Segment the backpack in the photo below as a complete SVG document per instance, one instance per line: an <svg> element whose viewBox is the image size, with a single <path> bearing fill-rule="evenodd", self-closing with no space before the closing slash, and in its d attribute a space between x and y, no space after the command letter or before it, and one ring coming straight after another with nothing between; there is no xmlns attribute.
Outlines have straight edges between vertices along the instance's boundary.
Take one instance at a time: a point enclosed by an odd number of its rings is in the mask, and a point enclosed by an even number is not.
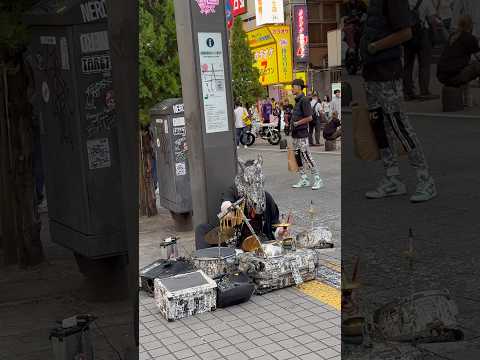
<svg viewBox="0 0 480 360"><path fill-rule="evenodd" d="M321 116L318 112L317 114L317 106L321 106L321 104L318 100L318 102L316 102L312 110L312 118L315 123L319 123L321 120Z"/></svg>
<svg viewBox="0 0 480 360"><path fill-rule="evenodd" d="M412 37L405 45L411 48L418 49L421 45L421 35L424 28L422 19L420 19L419 13L419 9L423 2L423 0L418 0L414 8L410 10L410 21L412 32Z"/></svg>

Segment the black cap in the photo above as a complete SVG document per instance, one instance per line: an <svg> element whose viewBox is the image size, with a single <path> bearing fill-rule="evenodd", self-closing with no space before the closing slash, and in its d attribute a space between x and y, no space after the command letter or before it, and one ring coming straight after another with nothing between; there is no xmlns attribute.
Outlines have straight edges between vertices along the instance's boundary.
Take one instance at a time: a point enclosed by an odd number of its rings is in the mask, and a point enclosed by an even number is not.
<svg viewBox="0 0 480 360"><path fill-rule="evenodd" d="M301 87L302 89L306 87L305 86L303 79L296 79L292 81L292 86L295 86L296 85Z"/></svg>

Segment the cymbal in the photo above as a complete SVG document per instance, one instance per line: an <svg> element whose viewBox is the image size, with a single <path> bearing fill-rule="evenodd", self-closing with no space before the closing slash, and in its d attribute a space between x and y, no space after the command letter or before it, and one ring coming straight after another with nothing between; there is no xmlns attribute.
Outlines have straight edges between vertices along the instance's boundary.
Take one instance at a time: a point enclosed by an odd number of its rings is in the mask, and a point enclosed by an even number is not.
<svg viewBox="0 0 480 360"><path fill-rule="evenodd" d="M232 238L234 235L234 228L224 229L226 230L222 231L221 232L220 227L216 227L210 231L205 235L205 239L208 244L211 245L218 245L224 243L228 240Z"/></svg>
<svg viewBox="0 0 480 360"><path fill-rule="evenodd" d="M253 252L259 249L260 248L260 244L259 243L254 235L251 235L249 236L243 240L242 245L242 250L246 252Z"/></svg>

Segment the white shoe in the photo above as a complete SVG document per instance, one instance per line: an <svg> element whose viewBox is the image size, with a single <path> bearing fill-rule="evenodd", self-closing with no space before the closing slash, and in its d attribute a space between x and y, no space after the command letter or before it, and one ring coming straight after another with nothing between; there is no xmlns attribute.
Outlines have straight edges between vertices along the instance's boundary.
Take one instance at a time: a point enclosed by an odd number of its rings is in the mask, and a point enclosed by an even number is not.
<svg viewBox="0 0 480 360"><path fill-rule="evenodd" d="M310 181L308 179L307 175L303 175L299 181L299 182L291 186L294 188L299 188L306 187L310 186Z"/></svg>
<svg viewBox="0 0 480 360"><path fill-rule="evenodd" d="M435 183L432 177L431 176L428 180L419 182L417 185L415 193L414 193L410 199L411 203L418 203L427 201L437 196L437 191Z"/></svg>
<svg viewBox="0 0 480 360"><path fill-rule="evenodd" d="M237 148L237 150L241 148L239 146L235 147Z"/></svg>
<svg viewBox="0 0 480 360"><path fill-rule="evenodd" d="M248 149L248 146L246 145L244 145L244 149Z"/></svg>
<svg viewBox="0 0 480 360"><path fill-rule="evenodd" d="M394 178L390 178L384 177L378 186L375 190L369 191L365 194L368 199L378 199L393 196L397 196L406 194L407 190L405 185L399 180Z"/></svg>
<svg viewBox="0 0 480 360"><path fill-rule="evenodd" d="M324 186L322 179L317 174L314 179L314 185L312 186L312 190L318 190Z"/></svg>

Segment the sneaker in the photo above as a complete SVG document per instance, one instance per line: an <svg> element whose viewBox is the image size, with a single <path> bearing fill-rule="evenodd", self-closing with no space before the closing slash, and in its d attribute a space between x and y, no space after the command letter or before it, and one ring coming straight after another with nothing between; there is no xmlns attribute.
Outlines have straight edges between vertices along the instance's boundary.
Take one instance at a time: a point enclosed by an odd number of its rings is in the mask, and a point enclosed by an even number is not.
<svg viewBox="0 0 480 360"><path fill-rule="evenodd" d="M310 186L310 183L307 176L305 175L303 175L299 181L299 182L291 186L294 188L299 188L306 187Z"/></svg>
<svg viewBox="0 0 480 360"><path fill-rule="evenodd" d="M240 146L237 146L237 150L240 149Z"/></svg>
<svg viewBox="0 0 480 360"><path fill-rule="evenodd" d="M244 145L244 149L248 149L248 146L246 145Z"/></svg>
<svg viewBox="0 0 480 360"><path fill-rule="evenodd" d="M435 183L432 177L431 176L428 180L419 182L417 185L415 192L409 200L413 203L418 203L427 201L437 196L437 192Z"/></svg>
<svg viewBox="0 0 480 360"><path fill-rule="evenodd" d="M369 191L365 194L368 199L378 199L386 197L403 195L407 193L406 186L401 181L395 178L390 178L384 177L379 185L375 190Z"/></svg>
<svg viewBox="0 0 480 360"><path fill-rule="evenodd" d="M314 179L314 185L312 186L312 190L317 190L323 187L324 185L322 179L317 174Z"/></svg>

